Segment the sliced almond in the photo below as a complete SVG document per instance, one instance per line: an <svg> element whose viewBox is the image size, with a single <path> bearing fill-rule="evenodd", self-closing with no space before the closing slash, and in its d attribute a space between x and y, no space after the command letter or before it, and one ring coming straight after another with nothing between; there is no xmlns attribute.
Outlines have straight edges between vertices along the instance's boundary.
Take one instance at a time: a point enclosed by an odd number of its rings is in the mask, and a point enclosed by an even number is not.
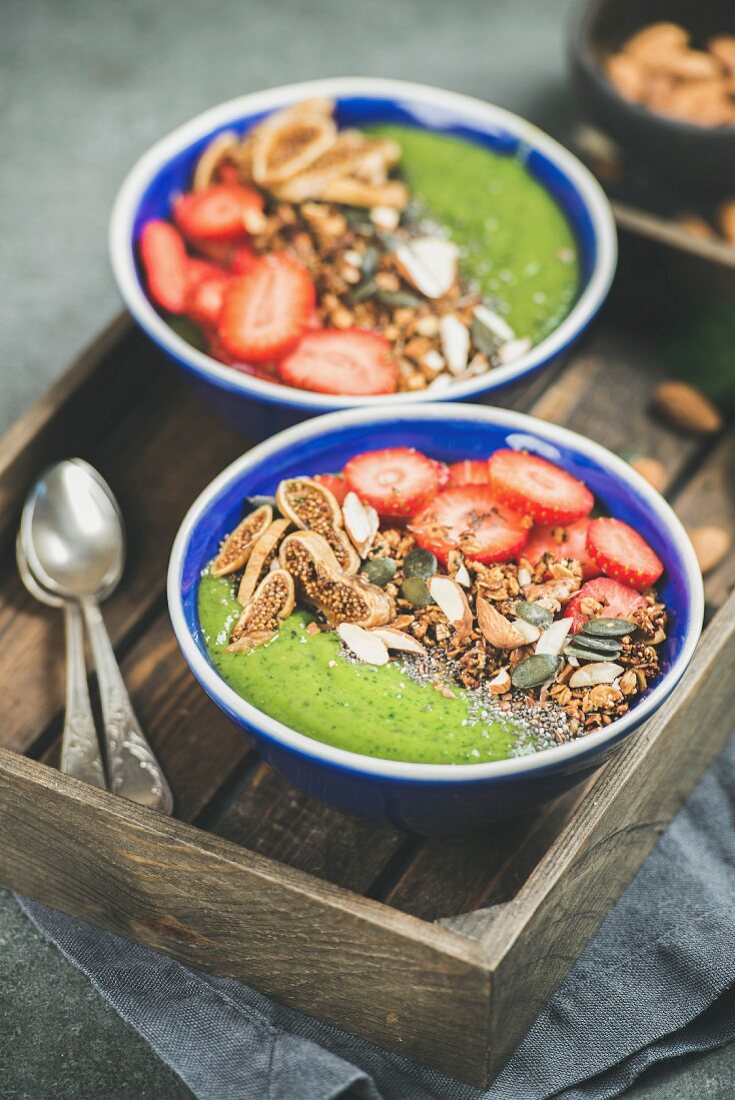
<svg viewBox="0 0 735 1100"><path fill-rule="evenodd" d="M494 695L500 695L510 691L512 684L510 675L507 670L501 669L494 678L489 681L488 685L490 692Z"/></svg>
<svg viewBox="0 0 735 1100"><path fill-rule="evenodd" d="M376 635L382 640L389 650L393 650L417 654L422 654L426 652L425 647L416 639L400 630L389 627L374 628L371 633Z"/></svg>
<svg viewBox="0 0 735 1100"><path fill-rule="evenodd" d="M515 334L513 330L501 315L492 310L488 306L480 305L474 309L473 316L476 321L480 324L494 337L501 343L509 343L515 339Z"/></svg>
<svg viewBox="0 0 735 1100"><path fill-rule="evenodd" d="M367 631L363 627L350 623L342 623L337 626L336 631L342 641L359 661L379 666L389 662L389 653L386 644L376 633Z"/></svg>
<svg viewBox="0 0 735 1100"><path fill-rule="evenodd" d="M532 340L527 337L523 337L510 340L502 344L498 350L498 361L503 365L516 361L525 355L531 350L532 344Z"/></svg>
<svg viewBox="0 0 735 1100"><path fill-rule="evenodd" d="M434 575L426 581L430 594L449 621L460 634L469 633L472 629L472 613L466 596L463 590L455 580L447 576Z"/></svg>
<svg viewBox="0 0 735 1100"><path fill-rule="evenodd" d="M433 299L441 298L450 290L456 281L459 250L452 242L440 238L420 237L398 246L395 252L396 265L403 277L424 296Z"/></svg>
<svg viewBox="0 0 735 1100"><path fill-rule="evenodd" d="M470 575L464 562L462 562L454 575L454 580L464 588L471 588L471 580Z"/></svg>
<svg viewBox="0 0 735 1100"><path fill-rule="evenodd" d="M364 559L371 547L379 528L379 519L378 514L372 506L366 505L354 492L350 491L346 494L342 507L344 526L350 539L360 555Z"/></svg>
<svg viewBox="0 0 735 1100"><path fill-rule="evenodd" d="M453 314L447 314L440 320L440 332L442 352L450 371L456 376L464 372L467 366L470 347L470 333L466 326Z"/></svg>
<svg viewBox="0 0 735 1100"><path fill-rule="evenodd" d="M535 654L559 655L561 651L572 624L571 616L555 620L546 630L542 632L535 648Z"/></svg>
<svg viewBox="0 0 735 1100"><path fill-rule="evenodd" d="M610 684L625 672L624 668L618 664L611 662L595 662L578 667L569 679L569 687L574 688L590 687L600 684Z"/></svg>
<svg viewBox="0 0 735 1100"><path fill-rule="evenodd" d="M444 357L437 349L432 348L421 358L421 364L433 371L441 371L446 366Z"/></svg>
<svg viewBox="0 0 735 1100"><path fill-rule="evenodd" d="M526 643L531 644L537 641L541 635L541 631L539 627L522 619L516 619L511 624L519 633L523 635Z"/></svg>
<svg viewBox="0 0 735 1100"><path fill-rule="evenodd" d="M481 632L490 645L502 649L513 649L527 645L524 635L488 601L483 596L477 596L476 607L478 622Z"/></svg>
<svg viewBox="0 0 735 1100"><path fill-rule="evenodd" d="M370 220L378 228L388 232L391 232L397 228L400 221L400 212L396 208L387 206L378 206L372 208L369 213Z"/></svg>

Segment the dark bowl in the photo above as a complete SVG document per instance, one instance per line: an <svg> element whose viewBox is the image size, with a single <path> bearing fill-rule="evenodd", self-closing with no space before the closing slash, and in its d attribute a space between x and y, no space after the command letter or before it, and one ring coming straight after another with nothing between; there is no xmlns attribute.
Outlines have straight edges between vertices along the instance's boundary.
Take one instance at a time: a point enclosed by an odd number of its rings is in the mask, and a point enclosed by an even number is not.
<svg viewBox="0 0 735 1100"><path fill-rule="evenodd" d="M615 140L631 159L644 165L666 180L699 192L722 193L735 188L735 126L708 128L668 117L622 97L607 77L602 66L605 58L621 46L632 34L652 23L664 21L678 23L690 32L695 47L701 47L715 34L735 34L735 5L727 0L710 0L697 6L687 0L590 0L572 25L570 47L574 78L584 117Z"/></svg>

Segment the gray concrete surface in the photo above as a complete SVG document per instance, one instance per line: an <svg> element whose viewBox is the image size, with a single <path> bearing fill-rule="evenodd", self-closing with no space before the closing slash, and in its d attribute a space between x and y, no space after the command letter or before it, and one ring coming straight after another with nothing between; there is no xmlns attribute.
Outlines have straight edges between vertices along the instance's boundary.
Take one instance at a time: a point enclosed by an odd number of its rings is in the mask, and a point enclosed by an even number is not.
<svg viewBox="0 0 735 1100"><path fill-rule="evenodd" d="M232 96L284 82L331 75L384 75L426 82L496 101L551 129L561 129L568 109L564 48L565 21L573 0L253 0L129 0L115 4L101 0L2 0L0 7L0 196L0 237L4 262L0 267L0 432L66 367L66 363L120 306L105 254L107 218L115 192L126 171L151 142L198 111ZM175 1100L190 1093L61 955L38 937L9 895L0 892L0 1095L6 1100L97 1100ZM659 1071L630 1092L641 1100L735 1096L735 1055L728 1049Z"/></svg>

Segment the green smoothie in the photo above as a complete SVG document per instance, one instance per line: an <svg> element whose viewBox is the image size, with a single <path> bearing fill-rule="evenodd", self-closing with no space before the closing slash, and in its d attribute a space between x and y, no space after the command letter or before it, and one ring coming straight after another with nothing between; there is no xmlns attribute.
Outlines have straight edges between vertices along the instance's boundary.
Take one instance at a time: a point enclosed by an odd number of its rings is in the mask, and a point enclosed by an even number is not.
<svg viewBox="0 0 735 1100"><path fill-rule="evenodd" d="M534 179L519 156L497 154L466 140L402 126L366 127L372 133L381 134L398 142L403 150L399 169L423 212L432 221L445 228L462 252L461 271L502 313L518 337L530 337L535 344L556 328L572 307L579 285L579 269L575 237L562 211L541 184Z"/></svg>
<svg viewBox="0 0 735 1100"><path fill-rule="evenodd" d="M507 719L482 718L471 693L453 686L454 698L445 697L430 684L421 684L409 678L398 661L379 667L351 662L343 654L339 640L333 632L310 634L305 629L313 616L300 609L292 614L271 642L250 652L235 654L226 652L230 631L242 609L235 599L231 579L203 575L199 590L199 620L211 661L226 682L242 697L262 711L298 731L335 747L385 759L438 764L482 763L509 757L523 744L527 752L533 747L524 731Z"/></svg>

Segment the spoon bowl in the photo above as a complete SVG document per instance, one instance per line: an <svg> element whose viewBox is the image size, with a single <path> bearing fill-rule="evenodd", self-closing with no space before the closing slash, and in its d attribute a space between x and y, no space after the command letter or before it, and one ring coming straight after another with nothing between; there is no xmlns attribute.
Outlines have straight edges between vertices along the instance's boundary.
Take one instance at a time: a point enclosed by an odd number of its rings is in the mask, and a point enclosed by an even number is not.
<svg viewBox="0 0 735 1100"><path fill-rule="evenodd" d="M20 538L23 552L31 572L47 591L64 598L103 600L117 585L124 569L125 541L122 518L109 486L90 464L75 458L58 462L43 473L26 500L21 521Z"/></svg>

